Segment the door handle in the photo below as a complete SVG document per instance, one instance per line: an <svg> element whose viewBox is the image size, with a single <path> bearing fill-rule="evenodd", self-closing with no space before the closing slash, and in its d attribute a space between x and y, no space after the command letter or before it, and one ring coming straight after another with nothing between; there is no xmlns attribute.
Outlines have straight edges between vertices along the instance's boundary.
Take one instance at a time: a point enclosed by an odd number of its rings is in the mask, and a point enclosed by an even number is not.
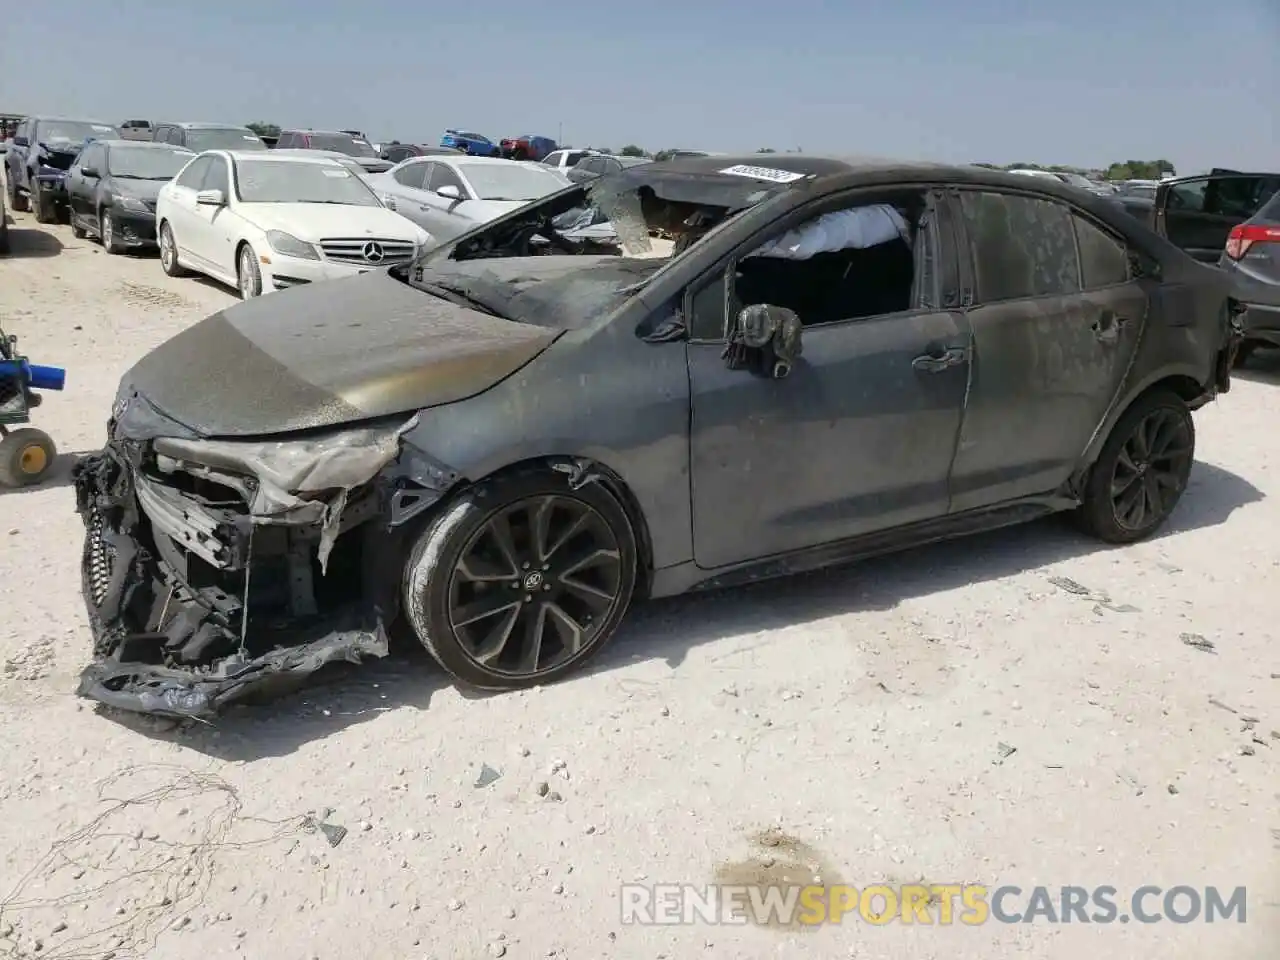
<svg viewBox="0 0 1280 960"><path fill-rule="evenodd" d="M913 359L912 364L913 369L922 372L938 373L950 368L964 363L967 358L967 350L963 348L949 348L938 353L922 355Z"/></svg>
<svg viewBox="0 0 1280 960"><path fill-rule="evenodd" d="M1114 343L1118 338L1120 333L1128 322L1128 318L1118 316L1108 311L1092 324L1091 328L1096 339L1102 343Z"/></svg>

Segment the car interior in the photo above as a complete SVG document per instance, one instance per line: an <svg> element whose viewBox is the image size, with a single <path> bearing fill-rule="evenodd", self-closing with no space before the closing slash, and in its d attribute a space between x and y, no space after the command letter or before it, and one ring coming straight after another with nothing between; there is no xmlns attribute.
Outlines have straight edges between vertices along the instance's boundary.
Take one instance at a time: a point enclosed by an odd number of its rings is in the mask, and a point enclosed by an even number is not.
<svg viewBox="0 0 1280 960"><path fill-rule="evenodd" d="M802 225L737 262L733 297L737 309L761 303L794 310L804 326L875 316L908 310L913 304L917 227L925 208L924 196L905 197L892 204L870 204L825 214Z"/></svg>

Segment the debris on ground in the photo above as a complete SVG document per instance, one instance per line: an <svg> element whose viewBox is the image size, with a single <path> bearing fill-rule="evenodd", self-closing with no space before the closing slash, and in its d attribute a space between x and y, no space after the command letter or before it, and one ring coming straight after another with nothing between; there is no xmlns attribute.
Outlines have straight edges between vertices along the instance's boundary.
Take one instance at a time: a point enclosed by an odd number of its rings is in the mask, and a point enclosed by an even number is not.
<svg viewBox="0 0 1280 960"><path fill-rule="evenodd" d="M1200 634L1183 632L1179 638L1182 643L1193 648L1212 653L1216 652L1214 643Z"/></svg>
<svg viewBox="0 0 1280 960"><path fill-rule="evenodd" d="M488 765L487 763L482 763L478 776L474 784L475 788L483 788L488 786L500 779L502 775L501 772Z"/></svg>
<svg viewBox="0 0 1280 960"><path fill-rule="evenodd" d="M1050 584L1065 592L1095 602L1094 613L1099 614L1105 610L1116 613L1133 613L1140 612L1139 608L1129 604L1116 604L1107 592L1093 590L1070 578L1058 576L1047 577Z"/></svg>
<svg viewBox="0 0 1280 960"><path fill-rule="evenodd" d="M997 751L999 758L995 763L1001 763L1016 752L1017 748L1009 744L1002 742L998 742L997 747Z"/></svg>

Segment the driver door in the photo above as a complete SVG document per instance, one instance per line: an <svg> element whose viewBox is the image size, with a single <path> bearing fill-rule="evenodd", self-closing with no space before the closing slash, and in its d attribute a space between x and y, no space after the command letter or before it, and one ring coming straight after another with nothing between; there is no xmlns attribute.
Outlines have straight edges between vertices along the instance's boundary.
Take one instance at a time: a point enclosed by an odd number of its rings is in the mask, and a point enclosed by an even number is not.
<svg viewBox="0 0 1280 960"><path fill-rule="evenodd" d="M429 209L427 214L434 226L426 228L438 242L447 242L466 232L476 224L466 216L472 193L459 175L446 163L432 162L428 173L424 203ZM452 186L457 189L461 198L457 200L439 195L436 191L446 186Z"/></svg>
<svg viewBox="0 0 1280 960"><path fill-rule="evenodd" d="M841 276L839 264L811 285L802 269L795 272L796 292L777 287L777 296L828 297L824 322L804 325L802 354L784 380L728 368L723 358L725 319L737 312L740 259L691 289L684 308L692 327L687 349L692 405L690 452L695 561L700 568L712 569L802 550L946 515L949 508L949 477L965 404L971 333L960 303L953 233L939 231L932 198L905 256L907 289L896 294L904 308L875 314L876 261L872 258ZM905 270L901 258L895 264L896 276Z"/></svg>
<svg viewBox="0 0 1280 960"><path fill-rule="evenodd" d="M197 256L224 277L236 275L236 250L238 234L235 228L238 218L231 206L231 180L227 159L218 155L211 155L211 163L197 192L219 190L224 198L224 204L220 206L195 204L193 213L196 227L192 234L192 243Z"/></svg>

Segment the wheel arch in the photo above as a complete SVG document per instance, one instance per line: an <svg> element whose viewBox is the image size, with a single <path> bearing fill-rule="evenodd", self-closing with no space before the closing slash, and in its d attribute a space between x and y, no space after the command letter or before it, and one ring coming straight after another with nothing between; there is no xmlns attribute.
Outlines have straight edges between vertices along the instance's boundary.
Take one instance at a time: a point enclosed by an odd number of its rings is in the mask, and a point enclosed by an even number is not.
<svg viewBox="0 0 1280 960"><path fill-rule="evenodd" d="M654 566L652 538L648 520L636 495L619 471L597 456L558 454L539 454L524 457L501 465L491 465L480 471L469 472L464 480L455 487L455 491L474 487L488 481L521 473L542 472L557 472L565 475L566 486L573 490L575 484L598 482L618 501L631 524L637 550L635 595L639 598L647 597L651 585ZM440 507L453 498L442 498Z"/></svg>
<svg viewBox="0 0 1280 960"><path fill-rule="evenodd" d="M1133 387L1122 402L1116 404L1091 441L1079 469L1073 478L1072 488L1076 490L1082 489L1085 479L1117 424L1132 407L1143 398L1157 391L1170 391L1179 397L1193 409L1197 409L1216 395L1188 368L1176 368L1165 370L1150 376Z"/></svg>

